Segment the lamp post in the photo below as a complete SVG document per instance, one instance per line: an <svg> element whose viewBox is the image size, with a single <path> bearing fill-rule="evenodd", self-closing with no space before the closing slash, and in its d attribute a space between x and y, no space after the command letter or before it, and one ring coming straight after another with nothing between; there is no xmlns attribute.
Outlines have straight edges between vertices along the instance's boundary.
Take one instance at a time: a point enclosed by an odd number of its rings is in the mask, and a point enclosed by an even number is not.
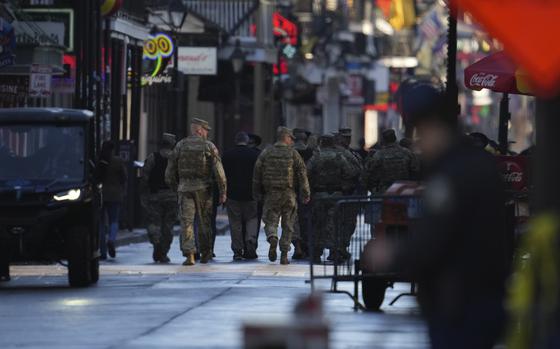
<svg viewBox="0 0 560 349"><path fill-rule="evenodd" d="M245 61L245 54L242 50L240 46L240 41L236 40L235 48L230 58L232 62L233 68L235 75L235 85L236 97L235 114L234 119L239 121L240 117L240 75L243 69Z"/></svg>
<svg viewBox="0 0 560 349"><path fill-rule="evenodd" d="M185 8L181 0L171 0L168 5L167 18L167 23L172 30L174 43L173 57L174 63L174 108L176 114L175 118L176 126L176 131L178 138L183 138L186 126L182 117L181 109L178 104L180 103L181 99L180 94L182 90L179 85L179 57L178 53L179 47L178 36L179 32L183 25L187 15Z"/></svg>

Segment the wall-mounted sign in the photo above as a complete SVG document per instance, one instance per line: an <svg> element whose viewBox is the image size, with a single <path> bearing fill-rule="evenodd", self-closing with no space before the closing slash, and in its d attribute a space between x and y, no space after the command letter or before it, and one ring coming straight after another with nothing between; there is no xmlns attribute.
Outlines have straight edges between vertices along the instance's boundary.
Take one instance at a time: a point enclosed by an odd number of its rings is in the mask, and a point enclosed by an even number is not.
<svg viewBox="0 0 560 349"><path fill-rule="evenodd" d="M178 56L178 69L187 75L217 75L217 47L179 47Z"/></svg>
<svg viewBox="0 0 560 349"><path fill-rule="evenodd" d="M13 26L9 23L1 18L0 19L0 68L6 66L14 64L15 56L13 52L16 46L15 33Z"/></svg>
<svg viewBox="0 0 560 349"><path fill-rule="evenodd" d="M31 71L29 87L29 97L47 97L51 95L52 90L51 88L52 70L51 66L45 65L33 64L31 67Z"/></svg>
<svg viewBox="0 0 560 349"><path fill-rule="evenodd" d="M15 21L13 24L15 31L16 41L18 45L32 45L38 43L56 45L64 47L65 45L65 26L63 22L21 22ZM41 32L31 29L37 27L41 28Z"/></svg>
<svg viewBox="0 0 560 349"><path fill-rule="evenodd" d="M101 12L102 16L109 16L115 13L121 8L123 4L123 0L103 0L102 3L101 8Z"/></svg>
<svg viewBox="0 0 560 349"><path fill-rule="evenodd" d="M72 52L74 49L74 9L46 8L29 8L20 10L26 13L26 21L31 22L39 22L37 23L50 22L56 25L50 28L52 29L46 31L44 30L47 35L52 36L51 34L55 34L54 36L58 38L62 35L62 41L61 46L65 47L67 52ZM63 24L64 31L63 35L58 34L58 29L55 29L57 22Z"/></svg>
<svg viewBox="0 0 560 349"><path fill-rule="evenodd" d="M162 75L162 73L165 68L164 59L167 59L173 55L175 48L173 41L167 34L159 33L148 38L144 43L143 53L144 69L142 69L148 73L141 77L141 85L143 86L161 83L170 83L172 80L170 76Z"/></svg>

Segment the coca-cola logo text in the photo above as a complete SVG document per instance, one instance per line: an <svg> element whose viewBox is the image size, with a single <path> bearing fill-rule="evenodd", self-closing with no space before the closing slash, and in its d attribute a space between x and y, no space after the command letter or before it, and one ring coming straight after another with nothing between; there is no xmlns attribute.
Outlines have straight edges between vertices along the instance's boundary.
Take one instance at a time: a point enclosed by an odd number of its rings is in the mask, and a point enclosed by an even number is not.
<svg viewBox="0 0 560 349"><path fill-rule="evenodd" d="M477 73L472 76L470 80L470 85L472 86L476 86L486 88L491 88L495 86L498 76L493 74L491 74Z"/></svg>

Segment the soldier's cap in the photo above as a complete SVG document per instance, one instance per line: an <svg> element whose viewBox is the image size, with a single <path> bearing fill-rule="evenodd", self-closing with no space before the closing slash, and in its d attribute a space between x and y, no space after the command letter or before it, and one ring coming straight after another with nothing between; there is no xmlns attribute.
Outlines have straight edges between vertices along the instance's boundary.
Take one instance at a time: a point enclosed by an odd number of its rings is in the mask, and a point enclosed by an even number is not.
<svg viewBox="0 0 560 349"><path fill-rule="evenodd" d="M176 135L169 133L163 133L162 136L162 141L161 139L162 144L165 144L173 146L176 142Z"/></svg>
<svg viewBox="0 0 560 349"><path fill-rule="evenodd" d="M304 140L304 141L308 138L308 134L306 130L299 128L294 128L293 131L293 133L296 139L300 140Z"/></svg>
<svg viewBox="0 0 560 349"><path fill-rule="evenodd" d="M193 124L198 125L202 127L208 131L212 130L211 129L208 122L204 120L197 118L193 118L191 124Z"/></svg>
<svg viewBox="0 0 560 349"><path fill-rule="evenodd" d="M382 139L385 144L388 144L396 142L397 139L395 130L393 129L387 129L383 131L382 132Z"/></svg>
<svg viewBox="0 0 560 349"><path fill-rule="evenodd" d="M325 146L334 145L335 137L334 135L330 134L325 134L320 136L319 141L322 146Z"/></svg>
<svg viewBox="0 0 560 349"><path fill-rule="evenodd" d="M339 132L340 136L347 137L351 137L352 135L352 129L348 128L342 128L338 130L340 131Z"/></svg>
<svg viewBox="0 0 560 349"><path fill-rule="evenodd" d="M295 140L295 137L292 130L288 128L283 126L279 126L277 129L277 138L280 139L284 136L287 135L291 137L291 138Z"/></svg>
<svg viewBox="0 0 560 349"><path fill-rule="evenodd" d="M258 135L251 133L248 134L249 138L249 143L251 144L255 144L253 145L258 146L262 144L262 138Z"/></svg>

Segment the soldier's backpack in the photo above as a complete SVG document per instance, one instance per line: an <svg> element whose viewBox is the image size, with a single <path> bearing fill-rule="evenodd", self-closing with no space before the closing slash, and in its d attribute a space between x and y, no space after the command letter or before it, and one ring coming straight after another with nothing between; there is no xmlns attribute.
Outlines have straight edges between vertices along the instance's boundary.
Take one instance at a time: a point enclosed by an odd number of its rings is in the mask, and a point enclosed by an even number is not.
<svg viewBox="0 0 560 349"><path fill-rule="evenodd" d="M156 193L160 190L170 189L165 182L165 173L168 163L168 159L164 157L158 152L154 152L154 157L155 163L149 175L148 182L149 187L151 193Z"/></svg>

